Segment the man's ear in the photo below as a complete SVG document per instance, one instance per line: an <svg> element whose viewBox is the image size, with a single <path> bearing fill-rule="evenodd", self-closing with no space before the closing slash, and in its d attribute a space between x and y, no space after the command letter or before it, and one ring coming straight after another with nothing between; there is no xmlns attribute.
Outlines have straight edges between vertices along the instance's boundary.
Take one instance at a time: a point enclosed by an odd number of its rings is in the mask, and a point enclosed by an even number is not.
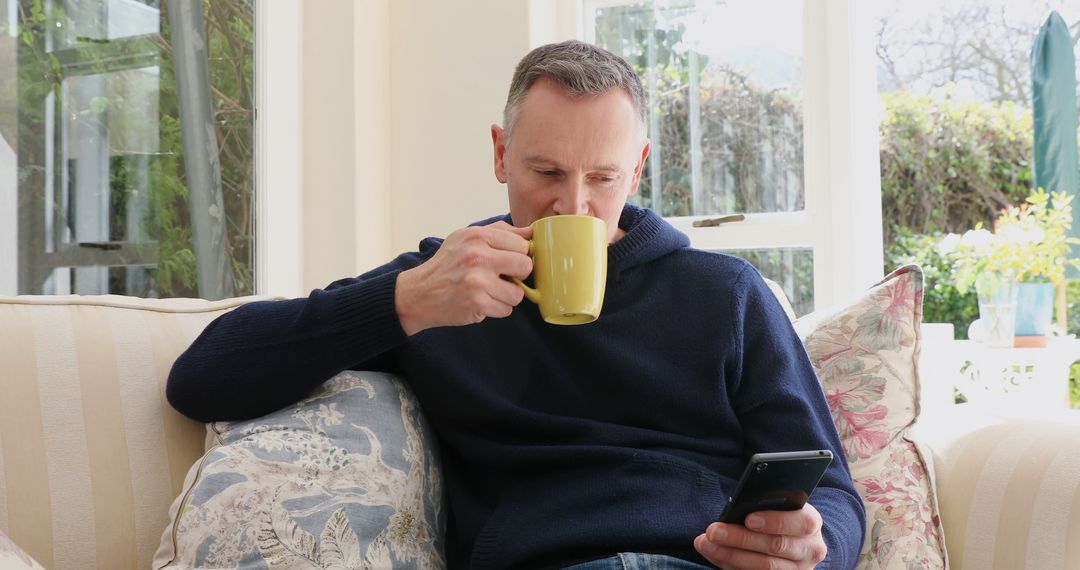
<svg viewBox="0 0 1080 570"><path fill-rule="evenodd" d="M503 128L496 124L492 124L491 129L491 135L493 143L494 159L494 170L497 180L504 185L507 181L505 161L506 145L505 132Z"/></svg>
<svg viewBox="0 0 1080 570"><path fill-rule="evenodd" d="M627 196L632 196L636 194L638 190L643 169L651 149L651 141L646 138L641 154L640 159L635 168L631 186Z"/></svg>

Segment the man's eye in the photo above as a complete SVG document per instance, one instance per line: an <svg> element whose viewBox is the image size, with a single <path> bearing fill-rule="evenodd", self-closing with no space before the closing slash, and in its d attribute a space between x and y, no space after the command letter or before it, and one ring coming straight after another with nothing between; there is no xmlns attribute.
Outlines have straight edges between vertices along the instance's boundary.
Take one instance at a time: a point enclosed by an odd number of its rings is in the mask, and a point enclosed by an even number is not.
<svg viewBox="0 0 1080 570"><path fill-rule="evenodd" d="M538 171L541 175L546 176L556 176L559 174L558 171L550 170L545 170L541 171Z"/></svg>

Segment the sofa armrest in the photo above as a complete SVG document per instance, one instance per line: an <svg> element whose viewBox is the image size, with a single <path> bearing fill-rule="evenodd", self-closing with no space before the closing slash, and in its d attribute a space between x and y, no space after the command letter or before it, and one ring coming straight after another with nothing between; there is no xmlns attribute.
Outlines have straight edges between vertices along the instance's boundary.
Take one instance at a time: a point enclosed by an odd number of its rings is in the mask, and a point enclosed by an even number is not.
<svg viewBox="0 0 1080 570"><path fill-rule="evenodd" d="M1041 415L1037 418L997 413L965 404L920 420L912 435L931 449L936 486L949 560L952 568L1080 568L1080 505L1080 411L1065 411Z"/></svg>

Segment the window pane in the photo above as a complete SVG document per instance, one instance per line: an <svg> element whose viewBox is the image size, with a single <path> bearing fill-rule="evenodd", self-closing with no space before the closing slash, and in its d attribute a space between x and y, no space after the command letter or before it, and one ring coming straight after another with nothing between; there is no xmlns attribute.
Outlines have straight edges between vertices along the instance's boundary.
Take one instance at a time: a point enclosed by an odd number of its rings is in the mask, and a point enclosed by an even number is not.
<svg viewBox="0 0 1080 570"><path fill-rule="evenodd" d="M212 3L145 0L0 0L0 132L0 197L0 221L0 294L122 294L153 297L196 296L214 298L253 293L254 47L252 0L216 0Z"/></svg>
<svg viewBox="0 0 1080 570"><path fill-rule="evenodd" d="M39 2L51 25L45 27L51 34L51 42L55 49L64 49L92 43L100 43L129 37L160 33L160 2L156 0L78 0L57 1ZM24 0L21 4L30 6L29 13L34 14L33 3Z"/></svg>
<svg viewBox="0 0 1080 570"><path fill-rule="evenodd" d="M745 259L755 266L763 276L776 282L781 286L791 303L796 316L800 317L813 311L814 306L813 283L813 254L811 248L724 250L723 252Z"/></svg>
<svg viewBox="0 0 1080 570"><path fill-rule="evenodd" d="M587 1L586 10L594 23L596 43L626 57L645 80L649 102L652 152L636 201L667 216L800 211L804 207L802 79L802 0L733 0L726 2L710 0L675 0L610 5Z"/></svg>

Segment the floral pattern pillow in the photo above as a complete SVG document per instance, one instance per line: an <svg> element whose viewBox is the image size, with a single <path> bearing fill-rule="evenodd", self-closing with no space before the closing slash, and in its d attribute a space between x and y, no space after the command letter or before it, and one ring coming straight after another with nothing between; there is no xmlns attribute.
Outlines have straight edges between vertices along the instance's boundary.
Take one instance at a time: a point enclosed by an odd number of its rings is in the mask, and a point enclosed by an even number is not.
<svg viewBox="0 0 1080 570"><path fill-rule="evenodd" d="M808 315L795 322L822 385L846 453L856 487L865 501L868 528L858 567L866 569L924 568L945 568L946 556L929 454L906 435L919 414L919 386L918 367L923 294L923 273L917 265L909 265L897 269L855 301L838 308Z"/></svg>
<svg viewBox="0 0 1080 570"><path fill-rule="evenodd" d="M442 509L442 480L433 440L411 392L395 377L380 373L348 371L331 378L305 400L255 420L208 424L208 429L217 443L192 467L182 491L170 511L171 520L154 561L154 568L331 569L374 568L445 568L442 543L446 522Z"/></svg>
<svg viewBox="0 0 1080 570"><path fill-rule="evenodd" d="M0 531L0 568L7 570L43 570L43 567L15 544L4 532Z"/></svg>

